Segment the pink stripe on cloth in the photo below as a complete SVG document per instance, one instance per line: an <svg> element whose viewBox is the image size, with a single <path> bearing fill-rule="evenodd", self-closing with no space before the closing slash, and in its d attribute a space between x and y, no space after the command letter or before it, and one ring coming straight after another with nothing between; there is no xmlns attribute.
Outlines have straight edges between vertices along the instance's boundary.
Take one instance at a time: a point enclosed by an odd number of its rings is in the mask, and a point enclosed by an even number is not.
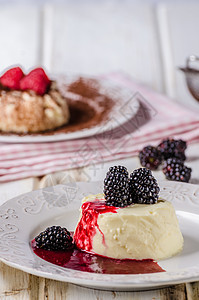
<svg viewBox="0 0 199 300"><path fill-rule="evenodd" d="M122 86L132 90L132 99L137 98L140 104L137 114L130 120L124 124L118 124L118 127L98 135L87 138L47 143L12 144L0 143L0 182L3 182L20 179L27 177L40 176L53 172L65 170L124 158L135 155L147 144L157 145L161 140L170 136L183 139L189 143L193 143L199 140L199 119L198 114L172 101L165 96L155 92L149 88L141 84L134 81L124 74L118 73L114 73L102 77L106 80L112 80ZM130 109L131 103L128 103Z"/></svg>

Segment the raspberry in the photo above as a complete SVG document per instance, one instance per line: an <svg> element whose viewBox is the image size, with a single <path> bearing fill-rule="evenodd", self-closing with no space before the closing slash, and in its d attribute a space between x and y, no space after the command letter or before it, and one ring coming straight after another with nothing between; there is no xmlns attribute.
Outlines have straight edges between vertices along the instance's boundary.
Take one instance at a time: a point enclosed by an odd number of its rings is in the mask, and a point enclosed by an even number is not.
<svg viewBox="0 0 199 300"><path fill-rule="evenodd" d="M16 90L20 88L20 81L24 76L23 72L20 67L15 67L6 71L0 78L0 83L4 86L11 89L16 89Z"/></svg>
<svg viewBox="0 0 199 300"><path fill-rule="evenodd" d="M58 250L68 250L73 248L74 246L72 236L71 236L69 231L65 228L63 228L59 226L52 226L47 228L37 236L35 237L36 245L39 248L55 251Z"/></svg>
<svg viewBox="0 0 199 300"><path fill-rule="evenodd" d="M148 168L152 170L156 170L158 168L162 161L162 156L160 150L152 146L146 146L139 152L139 156L140 162L142 166Z"/></svg>
<svg viewBox="0 0 199 300"><path fill-rule="evenodd" d="M35 91L38 95L44 95L47 91L48 88L50 84L50 81L46 74L42 68L37 68L33 70L23 78L20 82L20 89L23 90L31 90Z"/></svg>

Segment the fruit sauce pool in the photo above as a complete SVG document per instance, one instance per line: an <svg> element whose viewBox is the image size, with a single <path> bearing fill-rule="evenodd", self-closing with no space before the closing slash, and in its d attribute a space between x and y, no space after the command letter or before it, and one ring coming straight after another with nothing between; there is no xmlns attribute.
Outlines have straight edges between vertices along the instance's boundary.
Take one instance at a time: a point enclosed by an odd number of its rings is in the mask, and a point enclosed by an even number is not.
<svg viewBox="0 0 199 300"><path fill-rule="evenodd" d="M46 261L62 267L79 271L95 273L108 274L140 274L161 272L165 272L157 263L151 259L140 260L126 259L114 259L93 254L76 249L65 251L53 251L41 249L36 247L35 239L31 243L32 249L35 254Z"/></svg>

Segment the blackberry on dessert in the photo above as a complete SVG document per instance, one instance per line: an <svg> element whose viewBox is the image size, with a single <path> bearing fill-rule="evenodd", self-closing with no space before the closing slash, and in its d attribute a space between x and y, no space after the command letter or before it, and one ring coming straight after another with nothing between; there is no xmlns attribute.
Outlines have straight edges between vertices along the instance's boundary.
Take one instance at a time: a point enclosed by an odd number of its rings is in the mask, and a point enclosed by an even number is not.
<svg viewBox="0 0 199 300"><path fill-rule="evenodd" d="M66 228L62 228L61 226L52 226L47 228L37 236L35 237L36 247L48 250L53 250L51 251L60 250L68 250L74 248L73 239L70 233Z"/></svg>
<svg viewBox="0 0 199 300"><path fill-rule="evenodd" d="M126 168L121 166L115 166L110 168L106 175L106 177L104 180L104 193L107 205L114 206L123 207L131 204L132 203L129 199L129 189L128 172Z"/></svg>
<svg viewBox="0 0 199 300"><path fill-rule="evenodd" d="M122 166L118 165L120 166L116 166L110 167L108 172L107 173L107 174L112 173L119 173L127 177L128 177L128 171L126 167Z"/></svg>
<svg viewBox="0 0 199 300"><path fill-rule="evenodd" d="M133 203L141 203L150 204L157 203L158 196L159 192L159 188L156 180L153 176L150 170L145 168L141 168L136 170L130 175L130 179L128 172L126 168L122 166L115 166L110 168L106 175L104 182L104 194L106 201L106 205L114 206L119 207L124 207L132 204Z"/></svg>
<svg viewBox="0 0 199 300"><path fill-rule="evenodd" d="M137 200L137 203L144 204L152 204L157 203L158 198L160 189L158 185L157 181L152 174L151 170L144 168L140 168L136 170L135 170L130 174L130 178L129 182L130 186L129 191L131 195L134 195Z"/></svg>
<svg viewBox="0 0 199 300"><path fill-rule="evenodd" d="M166 179L171 180L185 182L189 182L191 175L192 169L184 165L184 164L181 160L174 158L170 158L165 161L163 168L163 172L165 175Z"/></svg>
<svg viewBox="0 0 199 300"><path fill-rule="evenodd" d="M149 145L149 146L144 147L139 153L139 156L140 162L142 166L152 170L156 170L160 165L162 162L162 155L160 151L160 150L155 147Z"/></svg>

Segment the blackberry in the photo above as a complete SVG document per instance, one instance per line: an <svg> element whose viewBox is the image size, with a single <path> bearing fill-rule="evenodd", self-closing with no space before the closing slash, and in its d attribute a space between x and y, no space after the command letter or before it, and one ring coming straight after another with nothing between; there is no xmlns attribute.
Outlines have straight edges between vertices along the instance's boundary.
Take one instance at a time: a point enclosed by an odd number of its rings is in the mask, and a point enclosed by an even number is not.
<svg viewBox="0 0 199 300"><path fill-rule="evenodd" d="M167 140L163 140L158 146L158 150L159 149L162 155L165 160L169 158L176 158L182 161L185 161L186 157L185 154L185 150L187 147L187 146L186 142L182 140L166 139Z"/></svg>
<svg viewBox="0 0 199 300"><path fill-rule="evenodd" d="M158 168L162 161L162 156L160 150L155 147L149 145L149 146L144 147L139 153L139 156L140 162L142 166L152 170L156 170Z"/></svg>
<svg viewBox="0 0 199 300"><path fill-rule="evenodd" d="M152 204L157 203L159 193L160 189L156 180L152 174L151 170L144 168L140 168L135 170L130 175L130 189L129 187L130 194L133 197L137 199L137 203L144 204Z"/></svg>
<svg viewBox="0 0 199 300"><path fill-rule="evenodd" d="M115 166L115 167L110 168L106 175L106 177L104 180L104 192L106 203L106 205L111 206L122 207L130 205L133 202L130 202L129 197L129 185L128 172L126 168L124 167L119 166Z"/></svg>
<svg viewBox="0 0 199 300"><path fill-rule="evenodd" d="M166 178L167 179L177 181L185 182L189 182L191 175L191 173L192 169L184 165L184 163L180 160L173 158L169 158L165 163L163 167L163 173L165 174Z"/></svg>
<svg viewBox="0 0 199 300"><path fill-rule="evenodd" d="M128 172L126 167L122 166L118 165L120 166L116 166L110 167L108 173L107 171L107 175L110 173L118 173L122 174L127 177L128 177Z"/></svg>
<svg viewBox="0 0 199 300"><path fill-rule="evenodd" d="M38 248L42 248L48 250L54 250L52 251L59 250L63 250L72 249L73 247L73 241L72 237L67 229L60 226L53 226L47 228L37 236L35 237L36 245Z"/></svg>

